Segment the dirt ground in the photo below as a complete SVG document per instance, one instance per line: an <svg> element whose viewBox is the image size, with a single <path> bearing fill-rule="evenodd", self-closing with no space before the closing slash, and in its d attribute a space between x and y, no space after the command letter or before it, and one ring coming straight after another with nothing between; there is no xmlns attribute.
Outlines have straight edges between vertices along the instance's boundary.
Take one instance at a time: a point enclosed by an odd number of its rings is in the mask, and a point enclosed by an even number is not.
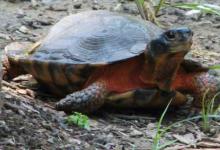
<svg viewBox="0 0 220 150"><path fill-rule="evenodd" d="M53 109L54 103L57 99L49 95L38 89L38 86L30 76L28 75L18 77L11 81L3 81L3 89L0 95L0 149L6 150L9 149L42 149L47 150L51 149L88 150L96 149L101 150L145 150L150 149L156 132L156 126L162 111L160 110L147 110L143 111L131 110L123 110L123 111L108 109L102 109L94 114L89 115L91 129L88 131L75 126L69 126L64 123L64 118L66 114L57 111ZM132 15L138 15L138 11L133 0L118 0L38 0L30 2L29 0L9 2L14 0L0 0L0 53L8 43L15 41L29 41L36 42L47 34L49 28L64 16L81 11L103 9L128 13ZM193 49L199 50L199 54L202 62L218 63L220 55L220 21L220 16L208 14L193 16L185 16L186 10L171 8L161 9L158 19L167 27L188 26L194 31L194 42ZM220 122L217 120L211 120L211 130L204 133L201 129L201 120L198 119L191 122L180 123L171 128L161 139L161 144L165 143L169 141L176 140L175 144L165 148L170 150L179 149L194 149L198 148L220 149ZM177 121L185 119L189 115L190 107L186 105L176 109L170 109L163 122L163 128ZM209 0L208 3L220 4L220 0ZM170 0L173 2L178 2L178 0ZM218 54L213 56L212 53Z"/></svg>

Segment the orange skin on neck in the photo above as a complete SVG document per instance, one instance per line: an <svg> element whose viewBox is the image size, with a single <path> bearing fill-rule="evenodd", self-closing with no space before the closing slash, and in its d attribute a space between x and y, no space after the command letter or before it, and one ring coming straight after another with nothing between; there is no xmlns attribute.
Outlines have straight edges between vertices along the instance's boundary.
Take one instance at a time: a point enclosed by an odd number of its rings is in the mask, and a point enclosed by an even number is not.
<svg viewBox="0 0 220 150"><path fill-rule="evenodd" d="M90 77L85 86L86 87L96 81L99 81L104 83L106 87L107 90L111 92L121 93L137 89L143 88L148 89L157 88L157 86L155 82L151 79L152 77L148 75L148 73L147 72L145 77L143 71L144 70L149 72L148 68L150 69L151 66L145 66L144 61L144 55L141 55L125 61L124 61L116 63L101 67L94 72ZM181 69L179 69L171 87L174 90L190 90L188 91L196 90L196 86L194 82L193 81L194 75L192 74L186 73ZM145 69L142 68L145 67Z"/></svg>

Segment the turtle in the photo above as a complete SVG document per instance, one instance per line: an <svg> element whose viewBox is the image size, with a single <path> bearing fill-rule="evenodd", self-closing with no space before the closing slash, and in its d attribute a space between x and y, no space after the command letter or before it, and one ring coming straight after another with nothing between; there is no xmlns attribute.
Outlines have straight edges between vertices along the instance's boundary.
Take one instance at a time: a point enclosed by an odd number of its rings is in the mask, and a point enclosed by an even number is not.
<svg viewBox="0 0 220 150"><path fill-rule="evenodd" d="M55 108L60 111L71 112L75 111L84 112L92 112L98 109L105 104L115 106L131 108L158 108L163 107L172 99L171 105L176 106L184 104L187 100L186 93L191 94L194 98L195 105L201 105L201 100L206 88L210 89L209 96L212 96L220 90L220 82L212 75L208 71L209 69L198 62L188 59L184 59L185 55L190 51L192 43L193 31L187 27L182 27L167 29L163 29L148 21L142 20L136 17L125 14L103 10L97 11L87 11L74 14L65 17L53 26L46 37L34 44L27 42L15 42L10 44L5 47L5 56L3 64L4 68L4 73L3 77L8 79L24 73L29 73L45 88L55 95L61 97L61 101L57 102Z"/></svg>

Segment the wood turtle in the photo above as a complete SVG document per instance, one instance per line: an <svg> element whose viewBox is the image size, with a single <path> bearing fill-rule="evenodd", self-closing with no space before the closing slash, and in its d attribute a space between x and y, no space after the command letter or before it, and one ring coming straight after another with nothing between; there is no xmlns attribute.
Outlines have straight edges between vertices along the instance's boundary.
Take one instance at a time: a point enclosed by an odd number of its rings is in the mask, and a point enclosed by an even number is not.
<svg viewBox="0 0 220 150"><path fill-rule="evenodd" d="M220 82L213 76L208 73L208 69L197 62L183 58L191 49L193 32L186 27L164 30L149 22L127 15L101 10L103 11L90 11L74 14L66 17L53 26L48 35L41 41L30 46L29 42L13 43L5 47L6 55L4 63L5 72L4 78L14 77L20 74L27 73L31 74L39 83L56 95L64 97L56 105L56 109L68 112L74 111L89 112L93 111L105 104L127 107L143 108L152 107L161 107L166 105L171 98L173 98L172 105L182 105L187 99L185 93L191 94L194 98L196 105L200 105L203 96L206 89L210 88L209 97L214 95L220 90Z"/></svg>

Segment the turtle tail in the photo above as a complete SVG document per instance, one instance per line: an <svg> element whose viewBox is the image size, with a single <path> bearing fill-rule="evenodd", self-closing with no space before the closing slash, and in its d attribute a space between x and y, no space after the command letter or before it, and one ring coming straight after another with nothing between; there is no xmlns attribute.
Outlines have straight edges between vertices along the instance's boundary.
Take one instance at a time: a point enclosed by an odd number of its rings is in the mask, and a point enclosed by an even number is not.
<svg viewBox="0 0 220 150"><path fill-rule="evenodd" d="M23 64L24 64L27 59L27 56L34 51L37 47L35 43L34 46L32 46L33 44L29 42L13 42L5 47L5 52L2 57L3 73L3 78L4 80L8 80L13 78L17 76L22 74L26 74L28 72L26 72Z"/></svg>
<svg viewBox="0 0 220 150"><path fill-rule="evenodd" d="M5 55L3 55L2 64L3 70L2 68L3 72L2 79L4 80L8 80L13 79L13 78L22 74L25 74L26 73L24 69L22 68L24 67L21 67L18 60L11 59L9 58Z"/></svg>

